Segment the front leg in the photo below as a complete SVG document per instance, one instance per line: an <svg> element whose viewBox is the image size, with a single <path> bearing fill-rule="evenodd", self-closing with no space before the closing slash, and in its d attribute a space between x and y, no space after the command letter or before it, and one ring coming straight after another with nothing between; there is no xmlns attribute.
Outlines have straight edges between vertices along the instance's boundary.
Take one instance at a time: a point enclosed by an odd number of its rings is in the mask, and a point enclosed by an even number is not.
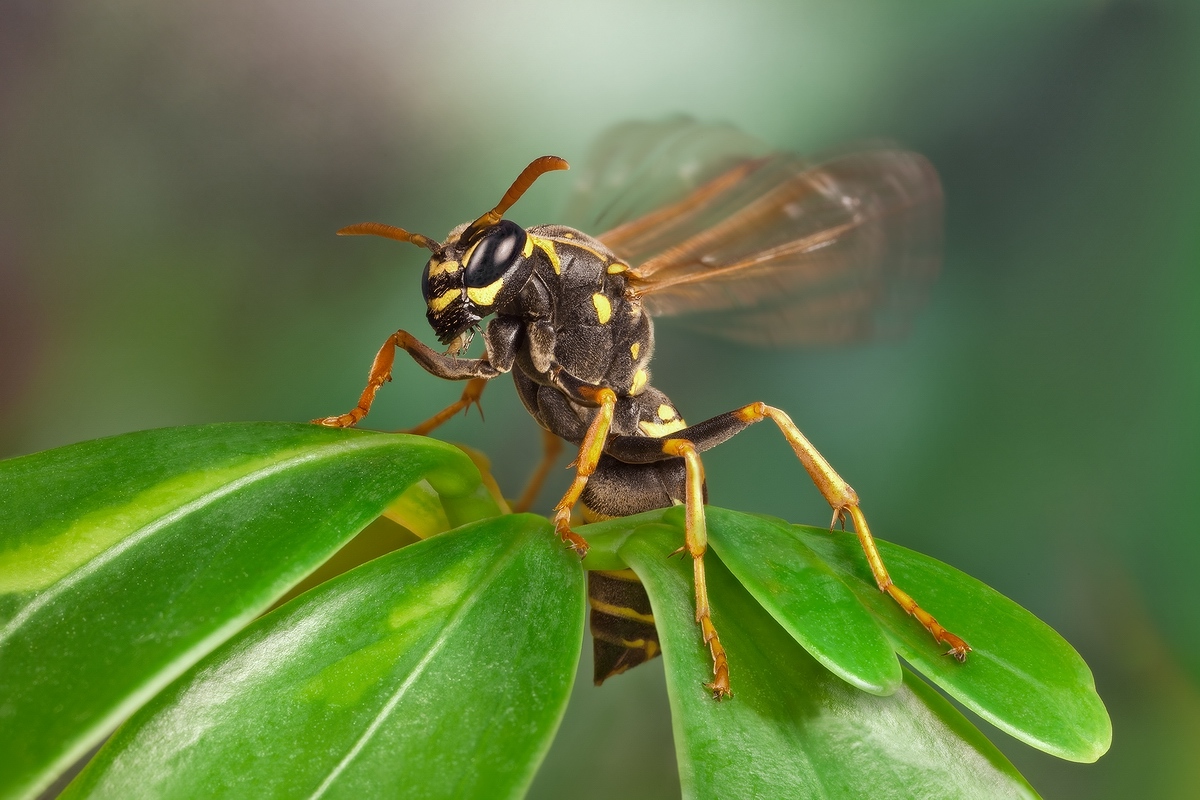
<svg viewBox="0 0 1200 800"><path fill-rule="evenodd" d="M372 365L366 385L355 408L345 414L312 420L317 424L339 428L352 426L368 414L378 389L386 382L390 381L396 348L402 349L409 353L417 363L429 373L448 380L490 379L502 374L502 370L492 365L488 359L460 359L434 351L403 330L399 330L388 338L377 354Z"/></svg>

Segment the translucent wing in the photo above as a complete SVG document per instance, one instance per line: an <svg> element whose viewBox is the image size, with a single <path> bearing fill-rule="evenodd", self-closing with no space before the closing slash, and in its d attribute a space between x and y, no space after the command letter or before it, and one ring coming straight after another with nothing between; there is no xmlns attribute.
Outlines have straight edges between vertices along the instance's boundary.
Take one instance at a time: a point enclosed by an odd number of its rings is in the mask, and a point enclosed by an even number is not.
<svg viewBox="0 0 1200 800"><path fill-rule="evenodd" d="M602 201L593 213L598 224L613 223L599 238L633 266L632 285L653 315L705 313L687 320L690 325L742 342L780 345L825 344L902 333L923 302L940 266L941 190L935 171L921 155L886 147L809 162L788 154L756 155L750 139L728 127L674 120L654 126L625 126L637 147L620 147L619 128L603 140L590 186L578 194ZM685 155L675 155L682 141Z"/></svg>
<svg viewBox="0 0 1200 800"><path fill-rule="evenodd" d="M655 122L628 122L610 128L597 141L583 169L575 180L563 219L564 223L592 235L610 229L679 200L701 185L744 160L768 154L771 150L763 143L728 124L702 124L690 118L679 116Z"/></svg>

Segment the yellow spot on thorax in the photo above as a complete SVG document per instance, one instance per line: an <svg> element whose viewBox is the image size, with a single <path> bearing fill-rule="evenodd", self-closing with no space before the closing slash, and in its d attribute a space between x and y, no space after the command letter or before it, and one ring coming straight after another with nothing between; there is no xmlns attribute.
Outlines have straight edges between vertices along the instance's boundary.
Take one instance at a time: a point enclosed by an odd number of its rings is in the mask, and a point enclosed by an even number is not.
<svg viewBox="0 0 1200 800"><path fill-rule="evenodd" d="M534 245L532 237L527 234L526 237L526 241L522 251L522 256L527 259L532 253Z"/></svg>
<svg viewBox="0 0 1200 800"><path fill-rule="evenodd" d="M628 265L618 262L614 262L607 267L607 274L618 274L626 271L629 269Z"/></svg>
<svg viewBox="0 0 1200 800"><path fill-rule="evenodd" d="M600 324L606 324L611 317L612 311L611 305L609 299L602 293L595 293L592 297L592 302L596 310Z"/></svg>
<svg viewBox="0 0 1200 800"><path fill-rule="evenodd" d="M630 395L636 395L641 393L648 383L649 375L645 369L638 369L635 373L632 380L630 391Z"/></svg>
<svg viewBox="0 0 1200 800"><path fill-rule="evenodd" d="M561 243L587 252L600 262L605 263L609 260L608 257L596 249L582 242L572 240L561 242Z"/></svg>
<svg viewBox="0 0 1200 800"><path fill-rule="evenodd" d="M483 287L472 287L467 289L467 294L471 301L482 306L488 306L492 305L498 292L502 289L504 282L503 278L501 278Z"/></svg>
<svg viewBox="0 0 1200 800"><path fill-rule="evenodd" d="M631 344L630 349L632 359L636 361L638 359L640 351L640 342L635 342Z"/></svg>
<svg viewBox="0 0 1200 800"><path fill-rule="evenodd" d="M550 261L555 274L561 274L561 263L553 241L548 239L527 234L530 241L545 252Z"/></svg>
<svg viewBox="0 0 1200 800"><path fill-rule="evenodd" d="M673 419L677 416L675 410L670 405L662 404L657 408L657 414L660 419L664 421L668 421Z"/></svg>

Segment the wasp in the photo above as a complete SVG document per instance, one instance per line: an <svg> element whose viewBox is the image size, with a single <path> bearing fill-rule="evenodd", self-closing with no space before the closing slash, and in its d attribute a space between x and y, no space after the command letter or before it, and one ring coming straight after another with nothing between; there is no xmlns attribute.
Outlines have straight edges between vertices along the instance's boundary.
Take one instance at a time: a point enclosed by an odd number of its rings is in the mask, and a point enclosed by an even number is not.
<svg viewBox="0 0 1200 800"><path fill-rule="evenodd" d="M937 173L923 156L886 145L811 161L787 153L773 153L731 127L678 120L621 125L600 142L595 166L578 188L571 207L598 235L557 223L523 228L503 216L544 173L569 168L561 157L544 156L527 165L491 211L452 230L443 242L373 221L342 228L341 235L375 235L414 244L432 252L421 278L428 320L446 352L437 352L403 329L393 333L378 352L357 405L347 413L314 421L329 427L350 427L366 416L380 387L391 378L395 352L403 349L426 371L443 379L469 381L461 399L413 431L423 434L479 400L486 382L510 372L522 402L547 435L543 475L560 439L578 447L573 481L554 509L554 527L566 545L583 557L589 545L570 525L577 504L587 522L681 504L685 505L684 551L693 559L696 624L711 655L713 679L704 686L718 699L731 696L729 661L711 617L705 577L705 480L701 454L762 420L774 422L833 511L833 525L850 520L879 589L888 594L958 660L965 660L970 645L941 625L889 577L855 492L783 411L759 401L690 425L667 395L651 384L655 316L697 313L706 329L745 343L783 345L844 341L875 336L905 322L940 266L941 192ZM648 598L632 572L589 574L597 683L659 654L658 642ZM462 357L473 337L482 328L485 351L479 358ZM528 505L536 482L517 505Z"/></svg>

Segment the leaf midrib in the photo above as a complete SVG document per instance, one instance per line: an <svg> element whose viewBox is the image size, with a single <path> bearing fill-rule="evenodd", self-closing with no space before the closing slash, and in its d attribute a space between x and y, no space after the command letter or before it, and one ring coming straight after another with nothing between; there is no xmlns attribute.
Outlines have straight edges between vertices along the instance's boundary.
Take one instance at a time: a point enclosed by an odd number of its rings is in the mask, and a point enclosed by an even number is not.
<svg viewBox="0 0 1200 800"><path fill-rule="evenodd" d="M424 673L429 664L446 644L469 612L486 592L482 588L465 597L451 615L428 650L364 730L360 736L313 793L309 796L309 800L316 800L322 797L371 740L376 732L393 712L408 691ZM508 551L497 558L477 586L489 587L496 575L506 568L520 550L520 544L529 537L529 531L511 541Z"/></svg>
<svg viewBox="0 0 1200 800"><path fill-rule="evenodd" d="M256 469L205 493L139 527L35 595L0 631L0 651L37 613L74 586L177 521L246 487L297 466L330 458L350 452L389 446L393 444L388 438L371 436L324 445L319 445L312 451Z"/></svg>

